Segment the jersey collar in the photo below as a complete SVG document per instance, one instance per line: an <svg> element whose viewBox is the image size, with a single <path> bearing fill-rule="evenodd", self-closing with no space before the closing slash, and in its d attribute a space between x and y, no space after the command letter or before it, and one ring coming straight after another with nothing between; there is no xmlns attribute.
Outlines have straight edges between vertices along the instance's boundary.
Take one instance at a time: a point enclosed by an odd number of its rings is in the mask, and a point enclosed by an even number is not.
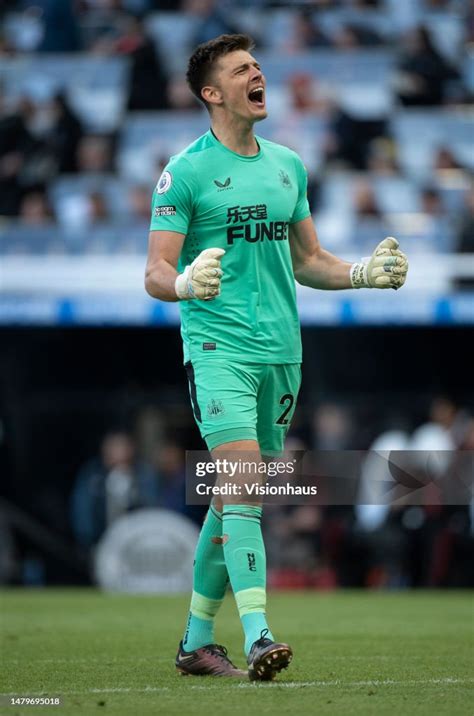
<svg viewBox="0 0 474 716"><path fill-rule="evenodd" d="M220 142L210 127L208 134L210 139L213 144L221 149L228 154L239 160L249 162L255 161L259 160L262 156L262 149L257 137L255 137L259 150L257 154L248 156L246 155L241 155L235 152L228 148Z"/></svg>

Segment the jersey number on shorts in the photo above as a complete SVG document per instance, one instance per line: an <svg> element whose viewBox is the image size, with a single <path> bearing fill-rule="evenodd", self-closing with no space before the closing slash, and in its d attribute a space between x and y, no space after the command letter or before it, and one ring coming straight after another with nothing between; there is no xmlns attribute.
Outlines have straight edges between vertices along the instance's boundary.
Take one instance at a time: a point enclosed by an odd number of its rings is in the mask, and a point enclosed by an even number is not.
<svg viewBox="0 0 474 716"><path fill-rule="evenodd" d="M291 409L293 405L294 401L294 396L288 393L283 395L280 399L279 404L286 406L284 410L278 419L277 418L276 424L281 425L287 425L289 421L287 416Z"/></svg>

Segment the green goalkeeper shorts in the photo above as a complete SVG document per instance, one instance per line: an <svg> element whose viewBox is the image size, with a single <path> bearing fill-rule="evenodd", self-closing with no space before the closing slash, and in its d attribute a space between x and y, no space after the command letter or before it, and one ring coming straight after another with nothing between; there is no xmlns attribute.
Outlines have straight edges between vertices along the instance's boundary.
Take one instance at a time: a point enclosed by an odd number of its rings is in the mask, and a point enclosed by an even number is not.
<svg viewBox="0 0 474 716"><path fill-rule="evenodd" d="M191 401L196 422L209 451L222 444L239 440L256 440L263 455L274 455L282 452L286 435L292 419L301 381L301 364L247 364L215 360L187 362L185 366L188 378Z"/></svg>

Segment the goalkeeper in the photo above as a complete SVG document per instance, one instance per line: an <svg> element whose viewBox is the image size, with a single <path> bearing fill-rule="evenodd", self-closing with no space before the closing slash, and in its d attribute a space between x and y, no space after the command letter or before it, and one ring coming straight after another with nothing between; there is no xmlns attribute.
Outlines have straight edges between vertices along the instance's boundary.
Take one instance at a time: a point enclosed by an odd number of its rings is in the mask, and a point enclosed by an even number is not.
<svg viewBox="0 0 474 716"><path fill-rule="evenodd" d="M399 289L405 282L408 265L394 238L384 238L369 259L352 265L326 252L319 243L308 207L306 171L297 153L253 134L253 125L267 117L264 74L251 52L254 44L246 35L223 35L198 47L189 60L187 78L191 90L205 105L210 115L210 130L169 161L154 191L145 288L151 296L164 301L180 301L184 358L194 415L202 436L214 457L233 451L258 452L262 457L280 453L293 415L301 378L301 343L294 282L317 289ZM241 676L247 673L236 668L214 637L214 620L230 580L244 632L249 678L270 681L292 658L291 646L275 639L266 621L266 575L265 552L260 526L261 504L233 496L227 502L215 497L207 515L196 549L192 598L186 629L176 657L176 667L181 673Z"/></svg>

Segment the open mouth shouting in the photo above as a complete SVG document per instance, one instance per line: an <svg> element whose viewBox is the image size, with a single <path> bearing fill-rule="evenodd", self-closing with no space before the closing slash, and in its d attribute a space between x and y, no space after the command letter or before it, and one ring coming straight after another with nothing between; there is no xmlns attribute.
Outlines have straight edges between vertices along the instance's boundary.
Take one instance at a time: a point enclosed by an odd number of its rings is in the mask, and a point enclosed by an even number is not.
<svg viewBox="0 0 474 716"><path fill-rule="evenodd" d="M248 99L250 103L255 107L259 109L265 108L265 91L263 85L258 85L250 90L248 94Z"/></svg>

